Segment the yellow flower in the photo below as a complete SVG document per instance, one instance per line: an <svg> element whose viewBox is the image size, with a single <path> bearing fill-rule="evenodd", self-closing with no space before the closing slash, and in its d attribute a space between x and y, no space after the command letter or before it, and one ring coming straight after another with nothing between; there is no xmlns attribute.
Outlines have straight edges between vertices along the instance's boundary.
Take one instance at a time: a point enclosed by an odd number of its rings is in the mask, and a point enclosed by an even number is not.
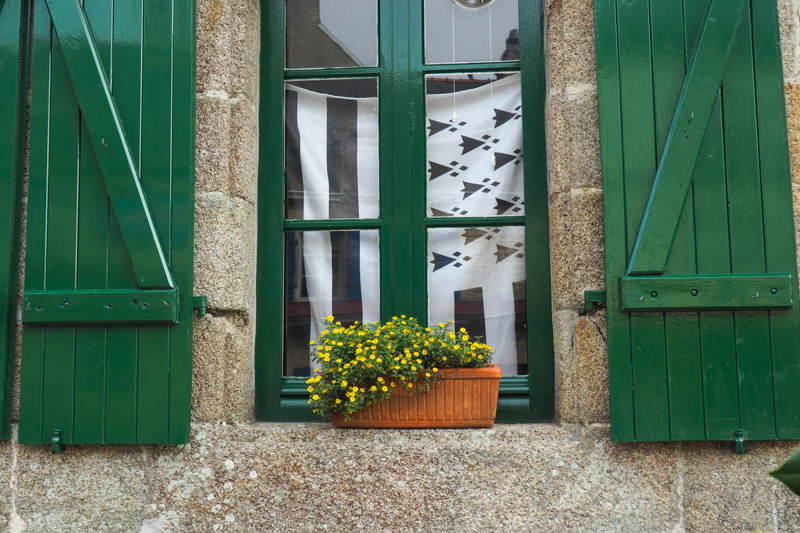
<svg viewBox="0 0 800 533"><path fill-rule="evenodd" d="M431 374L426 372L426 377L431 377Z"/></svg>
<svg viewBox="0 0 800 533"><path fill-rule="evenodd" d="M377 391L377 387L373 385L370 389L372 391Z"/></svg>
<svg viewBox="0 0 800 533"><path fill-rule="evenodd" d="M411 366L411 370L414 371L416 371L416 366Z"/></svg>
<svg viewBox="0 0 800 533"><path fill-rule="evenodd" d="M314 370L315 373L318 373L319 372L319 368L317 367L315 367Z"/></svg>
<svg viewBox="0 0 800 533"><path fill-rule="evenodd" d="M336 363L342 363L342 359L336 359Z"/></svg>
<svg viewBox="0 0 800 533"><path fill-rule="evenodd" d="M314 391L314 387L313 386L309 386L307 389L308 392L310 393Z"/></svg>
<svg viewBox="0 0 800 533"><path fill-rule="evenodd" d="M343 343L342 342L338 342L337 344L339 347L343 346Z"/></svg>
<svg viewBox="0 0 800 533"><path fill-rule="evenodd" d="M382 359L380 358L378 358L377 361L377 363L382 363Z"/></svg>
<svg viewBox="0 0 800 533"><path fill-rule="evenodd" d="M310 342L309 340L309 345L314 345L315 343L314 339L313 341L312 339Z"/></svg>
<svg viewBox="0 0 800 533"><path fill-rule="evenodd" d="M391 382L390 384L393 389L395 386L395 382Z"/></svg>
<svg viewBox="0 0 800 533"><path fill-rule="evenodd" d="M448 335L449 338L451 339L455 339L455 334L452 332L451 331Z"/></svg>
<svg viewBox="0 0 800 533"><path fill-rule="evenodd" d="M384 382L384 378L383 377L379 377L378 376L377 381L382 383Z"/></svg>
<svg viewBox="0 0 800 533"><path fill-rule="evenodd" d="M484 356L480 355L479 354L478 359L482 360L484 358L482 357Z"/></svg>
<svg viewBox="0 0 800 533"><path fill-rule="evenodd" d="M319 395L316 395L316 394L312 396L312 399L315 400L315 401L320 399Z"/></svg>
<svg viewBox="0 0 800 533"><path fill-rule="evenodd" d="M465 342L469 340L469 337L467 335L463 335L465 336L462 336L462 341L466 341Z"/></svg>
<svg viewBox="0 0 800 533"><path fill-rule="evenodd" d="M387 392L388 391L388 387L385 386L385 384L382 388L383 393L384 392Z"/></svg>
<svg viewBox="0 0 800 533"><path fill-rule="evenodd" d="M461 327L459 331L462 333L466 333L466 332L465 328Z"/></svg>
<svg viewBox="0 0 800 533"><path fill-rule="evenodd" d="M444 323L439 323L439 327L443 327L441 328L445 327L445 324Z"/></svg>
<svg viewBox="0 0 800 533"><path fill-rule="evenodd" d="M348 382L345 380L344 379L341 383L342 386L345 387L347 386Z"/></svg>
<svg viewBox="0 0 800 533"><path fill-rule="evenodd" d="M331 322L335 319L334 318L331 314L330 316L326 317L325 321Z"/></svg>
<svg viewBox="0 0 800 533"><path fill-rule="evenodd" d="M336 399L336 404L340 404L341 403L341 399L336 398L338 399Z"/></svg>
<svg viewBox="0 0 800 533"><path fill-rule="evenodd" d="M407 383L408 388L413 388L413 384L411 383Z"/></svg>
<svg viewBox="0 0 800 533"><path fill-rule="evenodd" d="M433 366L432 370L434 373L438 372L438 368L434 367Z"/></svg>
<svg viewBox="0 0 800 533"><path fill-rule="evenodd" d="M442 356L442 361L446 361L447 359L447 357L446 356Z"/></svg>

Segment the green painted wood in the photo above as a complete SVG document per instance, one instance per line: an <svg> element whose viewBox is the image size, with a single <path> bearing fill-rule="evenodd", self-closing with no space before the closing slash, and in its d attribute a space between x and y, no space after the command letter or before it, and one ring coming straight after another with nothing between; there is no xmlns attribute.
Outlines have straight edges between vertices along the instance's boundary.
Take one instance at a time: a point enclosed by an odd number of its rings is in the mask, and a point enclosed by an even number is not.
<svg viewBox="0 0 800 533"><path fill-rule="evenodd" d="M122 325L108 324L108 352L116 355L107 359L106 408L106 443L119 444L136 441L136 404L138 328ZM130 145L138 147L140 142L141 107L138 102L142 82L141 47L125 46L125 42L139 42L142 31L141 0L115 0L113 17L114 33L117 42L112 44L113 57L116 63L128 67L111 69L111 83L117 106ZM136 278L130 262L120 228L115 215L109 212L108 273L108 289L137 289ZM139 162L137 157L134 161L138 172Z"/></svg>
<svg viewBox="0 0 800 533"><path fill-rule="evenodd" d="M106 262L98 259L107 257L109 208L103 174L95 159L83 157L80 162L78 221L77 289L97 287L97 280L106 280ZM92 327L77 328L76 334L75 393L74 415L75 443L102 442L104 434L106 354L106 325L99 324ZM87 20L93 28L99 57L105 72L109 72L111 67L111 43L113 27L111 3L91 3L85 7ZM91 140L86 122L81 122L81 147L91 146ZM65 301L69 301L71 310L73 302L67 299L63 299L53 307L63 306ZM23 300L23 316L26 305ZM100 307L95 313L108 307ZM34 310L38 304L32 304Z"/></svg>
<svg viewBox="0 0 800 533"><path fill-rule="evenodd" d="M762 205L756 199L761 197L755 80L749 9L742 17L741 28L733 44L723 83L723 116L728 197L728 219L731 241L731 273L755 273L766 272L766 264ZM734 311L737 348L741 424L748 439L775 439L775 424L769 317L768 312Z"/></svg>
<svg viewBox="0 0 800 533"><path fill-rule="evenodd" d="M704 437L700 350L698 317L696 313L664 313L671 439L676 440L692 440ZM689 29L683 15L684 6L679 2L651 2L651 27L653 47L653 87L655 110L656 144L657 158L661 159L687 68L687 58L685 52L685 36ZM667 273L696 273L694 232L693 199L690 191L685 209L681 218Z"/></svg>
<svg viewBox="0 0 800 533"><path fill-rule="evenodd" d="M118 217L108 191L108 168L96 153L96 125L79 104L81 92L63 57L58 28L52 26L45 0L36 0L31 111L31 159L26 264L26 296L32 302L31 314L54 314L69 325L24 323L19 442L26 444L48 443L53 429L61 429L63 443L188 443L191 402L195 83L195 4L182 0L169 4L138 0L117 0L112 4L86 6L85 27L72 54L89 43L91 66L83 82L95 75L98 86L110 93L104 100L116 112L115 127L133 155L125 161L152 217L152 226L142 230L160 239L153 244L164 250L164 265L175 289L143 290ZM60 17L59 8L82 11L70 1L52 2L53 13ZM122 320L103 325L107 313L117 313ZM157 323L140 318L160 314Z"/></svg>
<svg viewBox="0 0 800 533"><path fill-rule="evenodd" d="M697 276L688 275L662 276L620 276L621 305L623 311L643 311L684 309L791 308L793 304L792 297L792 279L790 274L732 274Z"/></svg>
<svg viewBox="0 0 800 533"><path fill-rule="evenodd" d="M622 152L622 129L620 93L620 81L617 14L615 0L596 0L594 13L596 30L595 37L597 61L598 95L604 206L604 233L607 244L605 248L606 287L613 287L627 266L626 234L625 189ZM614 441L631 441L635 439L631 349L629 316L614 311L620 306L618 290L607 290L607 313L609 368L611 436Z"/></svg>
<svg viewBox="0 0 800 533"><path fill-rule="evenodd" d="M652 60L649 3L645 0L636 0L627 5L617 5L620 82L620 96L622 115L622 128L625 133L622 137L623 173L625 191L624 208L626 215L626 258L632 251L640 218L648 199L656 166L655 104L652 89ZM633 386L635 435L638 440L669 440L668 381L666 362L665 331L663 314L640 315L630 316L630 326Z"/></svg>
<svg viewBox="0 0 800 533"><path fill-rule="evenodd" d="M263 193L258 195L258 236L256 289L258 309L268 300L272 313L256 313L255 359L254 363L256 384L255 415L258 420L279 421L281 416L281 379L283 372L283 344L284 285L283 276L275 273L284 273L284 233L275 229L284 227L284 216L285 180L282 172L275 173L277 161L284 161L283 135L284 131L284 86L283 82L284 48L284 13L279 1L262 4L261 39L261 79L274 81L260 84L259 141L259 189Z"/></svg>
<svg viewBox="0 0 800 533"><path fill-rule="evenodd" d="M695 199L696 245L703 253L697 255L697 274L730 274L730 250L728 226L727 196L721 108L721 102L718 96L698 163L693 184ZM700 313L702 368L705 420L705 435L707 440L731 440L734 430L740 428L738 385L733 315L731 311Z"/></svg>
<svg viewBox="0 0 800 533"><path fill-rule="evenodd" d="M27 71L27 3L13 2L5 5L0 1L0 116L5 117L0 128L0 439L10 438L11 405L14 348L15 344L19 250L19 224L21 208L23 149L25 106L25 82Z"/></svg>
<svg viewBox="0 0 800 533"><path fill-rule="evenodd" d="M26 291L23 296L23 310L22 319L24 324L38 324L59 323L64 324L126 322L130 323L161 322L178 323L178 290L157 291L153 290L144 291L136 290L88 290L69 291Z"/></svg>
<svg viewBox="0 0 800 533"><path fill-rule="evenodd" d="M33 28L32 42L30 127L29 156L28 213L36 215L27 217L26 232L25 290L44 290L45 268L44 263L47 235L43 206L46 205L47 189L49 116L48 105L36 105L37 102L48 102L50 94L50 55L51 51L49 18L43 0L36 0L33 9L37 14L37 23ZM22 365L20 381L19 443L41 443L45 327L23 326L23 340L21 354ZM33 261L33 256L39 260Z"/></svg>
<svg viewBox="0 0 800 533"><path fill-rule="evenodd" d="M44 258L44 290L67 291L76 289L77 275L75 255L78 234L76 205L79 199L80 125L80 114L77 101L71 87L70 77L57 35L53 34L52 39L49 136L47 201L45 205L28 206L28 218L42 216L46 221L47 254ZM73 442L74 409L75 343L75 328L70 325L48 327L45 332L44 345L43 399L41 441L47 442L55 429L61 430L63 442Z"/></svg>
<svg viewBox="0 0 800 533"><path fill-rule="evenodd" d="M713 103L721 83L732 41L737 29L745 0L712 0L704 24L693 60L685 79L663 155L660 162L628 270L629 275L660 274L665 271L694 171L713 107Z"/></svg>
<svg viewBox="0 0 800 533"><path fill-rule="evenodd" d="M101 63L91 28L79 0L47 0L47 4L56 33L61 37L62 49L70 73L76 96L82 104L83 117L88 126L93 148L103 171L109 195L113 204L140 288L173 288L174 284L166 256L160 243L157 228L133 161L135 155L127 141L114 98L110 91L108 80Z"/></svg>
<svg viewBox="0 0 800 533"><path fill-rule="evenodd" d="M787 135L778 13L773 1L752 0L753 45L757 91L756 103L760 116L770 120L759 120L758 129L763 210L766 263L768 271L787 271L792 273L795 302L798 296L794 218L789 214L793 211ZM797 393L800 383L800 368L797 355L800 351L800 313L796 307L790 312L770 311L770 330L773 349L773 374L777 438L794 439L800 438L800 397Z"/></svg>
<svg viewBox="0 0 800 533"><path fill-rule="evenodd" d="M645 188L659 186L638 177L649 152L644 139L653 139L654 151L664 165L670 145L662 136L669 100L683 84L679 77L680 42L667 30L676 13L683 11L683 57L698 59L707 30L699 30L711 20L715 2L691 0L650 4L649 39L639 34L640 43L652 42L651 64L647 65L647 54L627 45L636 26L625 26L640 7L627 1L623 10L614 3L598 0L595 4L606 237L612 437L616 440L731 440L735 429L744 429L746 439L775 439L796 435L796 396L800 351L800 328L798 321L796 262L778 26L774 1L756 0L747 3L732 42L729 60L718 68L723 75L721 89L709 90L709 123L698 149L697 164L688 171L689 189L672 213L669 262L653 276L620 258L623 252L631 253L631 237L647 234L637 226L646 210L640 195ZM654 122L649 123L645 93L639 96L637 112L642 120L626 122L626 113L637 100L628 88L637 86L653 99ZM759 303L763 281L777 280L765 287L770 304ZM688 284L711 283L694 297ZM668 379L666 387L660 378L664 365ZM665 413L668 417L668 435L663 434ZM694 304L708 292L708 298L699 307ZM779 430L785 415L785 437ZM777 390L786 374L785 389ZM695 96L683 94L683 103ZM620 17L619 29L613 15Z"/></svg>

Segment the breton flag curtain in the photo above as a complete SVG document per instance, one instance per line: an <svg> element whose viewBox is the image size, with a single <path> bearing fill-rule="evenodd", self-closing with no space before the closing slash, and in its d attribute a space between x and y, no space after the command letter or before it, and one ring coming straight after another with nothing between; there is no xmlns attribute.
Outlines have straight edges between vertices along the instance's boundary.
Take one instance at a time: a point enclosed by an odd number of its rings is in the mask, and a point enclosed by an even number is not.
<svg viewBox="0 0 800 533"><path fill-rule="evenodd" d="M495 82L455 93L458 122L452 123L454 93L428 95L428 204L430 216L477 216L522 215L524 211L520 75L514 74ZM377 218L379 214L378 99L334 96L286 85L286 141L287 217L297 219ZM432 324L452 320L459 326L463 323L462 314L481 315L469 322L471 333L482 335L496 351L495 360L507 375L518 375L518 344L526 342L518 327L524 323L525 301L524 227L459 229L446 228L429 230L429 319ZM324 328L325 318L335 312L337 298L354 298L353 291L337 291L343 274L331 236L342 232L308 231L302 233L303 272L310 312L310 340L315 340ZM350 231L349 263L358 258L359 273L350 273L349 282L359 281L362 313L360 320L369 323L380 319L379 238L377 230Z"/></svg>
<svg viewBox="0 0 800 533"><path fill-rule="evenodd" d="M427 192L429 216L461 216L480 217L504 215L517 216L524 214L524 181L522 159L522 122L520 74L513 74L492 83L454 93L427 95L428 140L427 144L428 176ZM456 111L457 123L451 122ZM492 155L496 161L492 167Z"/></svg>

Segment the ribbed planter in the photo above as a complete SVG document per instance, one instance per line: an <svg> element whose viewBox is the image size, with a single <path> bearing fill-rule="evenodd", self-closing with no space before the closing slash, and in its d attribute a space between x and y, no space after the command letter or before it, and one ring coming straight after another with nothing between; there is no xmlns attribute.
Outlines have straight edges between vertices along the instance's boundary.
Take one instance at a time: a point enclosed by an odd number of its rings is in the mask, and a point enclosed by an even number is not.
<svg viewBox="0 0 800 533"><path fill-rule="evenodd" d="M332 422L335 427L366 428L472 428L489 427L493 425L496 413L500 379L502 375L501 369L496 364L483 368L442 369L443 375L428 392L416 394L398 386L389 399L372 405L353 414L352 418L347 422L341 414L334 415Z"/></svg>

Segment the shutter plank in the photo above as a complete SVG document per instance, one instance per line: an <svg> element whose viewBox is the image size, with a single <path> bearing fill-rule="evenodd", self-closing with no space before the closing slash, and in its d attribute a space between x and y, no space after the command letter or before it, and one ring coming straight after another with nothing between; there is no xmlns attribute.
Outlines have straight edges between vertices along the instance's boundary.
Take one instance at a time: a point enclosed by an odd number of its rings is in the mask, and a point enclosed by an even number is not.
<svg viewBox="0 0 800 533"><path fill-rule="evenodd" d="M27 17L28 3L15 2L4 5L0 0L0 116L3 120L0 130L0 439L10 439L10 431L16 322L19 255L19 238L21 201L25 107L25 91L27 68L27 48L20 43L27 43Z"/></svg>
<svg viewBox="0 0 800 533"><path fill-rule="evenodd" d="M718 96L693 181L695 201L697 260L698 274L730 274L730 249L728 227L727 194L723 140L721 102ZM700 313L703 391L704 397L706 438L710 440L731 440L734 430L740 428L738 385L733 313L729 311Z"/></svg>
<svg viewBox="0 0 800 533"><path fill-rule="evenodd" d="M654 110L649 3L645 0L636 0L618 5L620 84L623 136L623 155L628 253L633 249L640 219L649 195L657 162ZM634 347L632 353L633 395L635 406L636 439L644 441L669 440L669 426L664 318L662 313L630 316L630 336Z"/></svg>
<svg viewBox="0 0 800 533"><path fill-rule="evenodd" d="M767 271L774 272L781 270L793 273L794 302L799 302L796 265L796 252L794 218L786 215L793 212L783 80L778 14L774 0L753 0L752 14L754 35L754 57L757 88L757 110L761 119L758 126L762 185L762 200L764 207L764 228ZM785 312L770 311L770 321L773 361L777 437L781 439L800 439L800 395L796 394L800 386L800 366L797 361L800 350L800 312L796 303L793 310Z"/></svg>
<svg viewBox="0 0 800 533"><path fill-rule="evenodd" d="M750 16L748 9L743 15L741 24L733 45L722 88L729 217L732 273L766 273L764 252L763 215L760 202L761 194L755 95ZM741 422L747 439L775 439L775 422L768 312L764 311L735 311L734 315L736 336Z"/></svg>
<svg viewBox="0 0 800 533"><path fill-rule="evenodd" d="M628 275L661 274L665 271L674 239L687 196L712 109L715 96L719 87L730 50L730 44L738 26L744 0L712 0L694 57L685 81L663 156L659 165L628 269Z"/></svg>
<svg viewBox="0 0 800 533"><path fill-rule="evenodd" d="M50 106L49 173L47 182L45 282L45 289L56 290L75 290L77 276L75 260L77 241L77 214L79 174L80 126L79 106L73 92L68 70L62 53L60 40L54 32L52 39L51 67L52 71ZM45 330L42 439L49 440L54 429L60 430L63 444L73 443L73 417L75 358L75 326L48 326Z"/></svg>
<svg viewBox="0 0 800 533"><path fill-rule="evenodd" d="M143 25L142 84L145 89L142 93L142 122L148 126L142 130L142 152L150 155L141 161L142 186L150 202L154 215L154 221L159 231L161 248L169 260L171 229L171 181L163 178L170 174L171 158L172 86L164 81L170 79L172 64L172 34L171 5L160 0L145 0L143 8ZM165 442L168 435L169 413L169 350L153 350L150 346L170 346L168 326L140 326L139 337L139 379L137 410L137 442Z"/></svg>
<svg viewBox="0 0 800 533"><path fill-rule="evenodd" d="M32 76L29 149L29 177L26 234L25 288L44 290L44 265L46 234L46 202L47 192L49 119L51 34L49 16L42 0L36 0L34 8L37 20L33 30ZM23 335L20 393L25 395L20 402L19 443L24 444L38 443L41 439L42 403L44 356L44 327L23 326Z"/></svg>
<svg viewBox="0 0 800 533"><path fill-rule="evenodd" d="M604 212L604 231L606 242L623 243L614 247L606 246L606 286L610 287L617 283L618 273L623 272L627 265L627 254L625 248L625 195L623 167L619 64L616 7L616 0L596 0L595 9L598 91L602 153ZM620 313L608 312L609 384L614 393L610 398L611 434L615 441L634 441L634 410L632 390L632 367L629 316ZM620 304L618 291L608 290L608 310L618 309Z"/></svg>
<svg viewBox="0 0 800 533"><path fill-rule="evenodd" d="M140 132L141 110L139 103L141 87L141 50L139 46L142 32L142 8L140 0L115 0L113 4L114 36L113 51L112 88L118 111L130 146L136 154L140 154ZM108 331L107 393L105 443L118 444L136 442L138 326L109 324ZM117 219L112 212L109 217L109 273L108 286L112 289L136 289L137 285ZM134 166L139 170L139 157L134 158ZM126 43L137 43L133 47Z"/></svg>
<svg viewBox="0 0 800 533"><path fill-rule="evenodd" d="M174 61L173 114L179 127L173 128L172 143L172 161L174 174L178 176L193 176L195 165L195 108L196 96L195 73L195 3L190 0L180 0L174 24ZM192 341L192 332L190 328L173 328L170 338L170 356L169 442L176 443L189 442L191 413ZM173 224L171 266L176 275L176 282L181 288L192 287L194 247L192 225ZM194 180L174 180L172 210L174 220L192 220L194 204ZM184 320L192 321L192 291L183 289L179 294L179 305ZM179 116L185 122L177 122Z"/></svg>
<svg viewBox="0 0 800 533"><path fill-rule="evenodd" d="M77 289L89 289L107 286L109 203L102 172L91 149L81 151L81 169L78 238L78 267ZM76 333L75 397L74 443L91 443L104 441L106 390L105 384L106 372L107 342L105 325L94 325L77 328ZM97 2L85 5L87 18L94 31L99 58L106 72L110 72L112 21L111 3ZM91 140L86 122L81 122L81 147L91 147Z"/></svg>
<svg viewBox="0 0 800 533"><path fill-rule="evenodd" d="M665 330L671 439L676 440L695 440L704 437L702 399L702 385L700 381L699 326L697 313L665 313ZM651 2L651 16L653 51L654 96L656 115L657 159L661 158L687 69L684 45L684 19L682 2ZM677 231L667 274L695 274L694 220L691 191Z"/></svg>

